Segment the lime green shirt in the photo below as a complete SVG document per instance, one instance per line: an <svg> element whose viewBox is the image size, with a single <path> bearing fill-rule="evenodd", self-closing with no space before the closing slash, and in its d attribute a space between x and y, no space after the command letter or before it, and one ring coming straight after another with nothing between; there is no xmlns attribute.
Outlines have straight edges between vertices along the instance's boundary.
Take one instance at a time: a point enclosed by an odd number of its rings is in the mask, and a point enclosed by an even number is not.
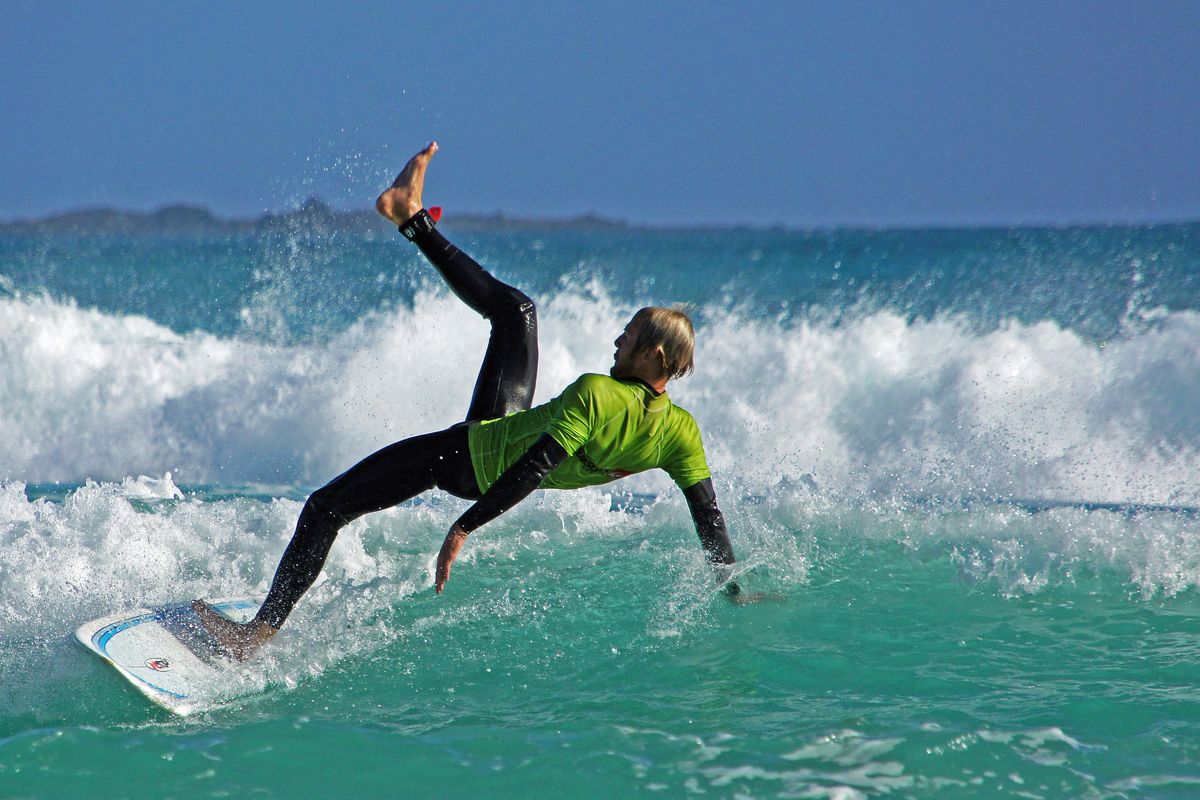
<svg viewBox="0 0 1200 800"><path fill-rule="evenodd" d="M672 403L666 393L657 395L640 381L623 381L599 374L583 374L559 396L542 405L498 419L472 423L469 429L470 454L479 490L484 493L542 434L548 434L567 451L569 458L545 477L540 488L572 489L605 483L654 468L663 468L682 490L710 477L698 428L691 414Z"/></svg>

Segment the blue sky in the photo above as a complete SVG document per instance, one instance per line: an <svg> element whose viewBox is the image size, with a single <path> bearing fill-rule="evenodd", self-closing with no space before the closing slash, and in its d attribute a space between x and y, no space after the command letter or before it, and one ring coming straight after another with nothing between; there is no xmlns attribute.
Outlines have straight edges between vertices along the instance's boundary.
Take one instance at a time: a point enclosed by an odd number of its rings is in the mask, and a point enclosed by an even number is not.
<svg viewBox="0 0 1200 800"><path fill-rule="evenodd" d="M433 136L441 143L426 199L454 211L562 216L589 212L650 223L744 222L791 225L1061 222L1200 218L1200 2L1022 2L723 2L369 4L129 2L63 6L21 1L6 3L0 49L0 219L22 218L93 204L145 210L176 201L203 204L226 216L288 208L314 193L341 207L365 206L410 153Z"/></svg>

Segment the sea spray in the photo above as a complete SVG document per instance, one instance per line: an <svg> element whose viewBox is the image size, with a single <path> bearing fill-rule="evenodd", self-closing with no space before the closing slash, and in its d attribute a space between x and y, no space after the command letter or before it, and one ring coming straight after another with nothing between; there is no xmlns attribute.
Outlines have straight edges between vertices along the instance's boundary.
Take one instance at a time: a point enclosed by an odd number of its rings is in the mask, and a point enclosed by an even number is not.
<svg viewBox="0 0 1200 800"><path fill-rule="evenodd" d="M1007 324L980 334L958 315L911 321L885 310L831 324L800 319L784 324L708 308L698 331L698 375L671 386L672 397L700 419L713 471L746 491L763 492L780 480L807 477L823 490L848 498L891 496L979 497L1200 506L1200 313L1172 311L1127 336L1096 343L1052 322ZM487 326L444 292L421 294L415 307L370 314L326 342L276 346L197 332L182 336L142 318L110 315L44 299L0 299L0 327L8 367L0 381L0 461L6 477L39 483L167 472L189 484L264 481L318 485L366 454L399 438L445 427L465 413ZM546 401L581 371L604 371L611 362L611 329L633 309L594 290L585 294L566 292L541 304L542 358L536 402ZM660 491L662 480L630 482L630 487Z"/></svg>

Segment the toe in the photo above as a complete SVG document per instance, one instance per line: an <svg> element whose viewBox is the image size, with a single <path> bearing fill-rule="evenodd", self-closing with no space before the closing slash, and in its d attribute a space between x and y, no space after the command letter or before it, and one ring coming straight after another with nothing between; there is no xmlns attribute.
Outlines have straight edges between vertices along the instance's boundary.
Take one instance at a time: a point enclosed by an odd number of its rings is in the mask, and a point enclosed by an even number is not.
<svg viewBox="0 0 1200 800"><path fill-rule="evenodd" d="M415 155L413 159L414 163L423 168L427 165L429 161L439 148L436 142L430 142L428 146Z"/></svg>

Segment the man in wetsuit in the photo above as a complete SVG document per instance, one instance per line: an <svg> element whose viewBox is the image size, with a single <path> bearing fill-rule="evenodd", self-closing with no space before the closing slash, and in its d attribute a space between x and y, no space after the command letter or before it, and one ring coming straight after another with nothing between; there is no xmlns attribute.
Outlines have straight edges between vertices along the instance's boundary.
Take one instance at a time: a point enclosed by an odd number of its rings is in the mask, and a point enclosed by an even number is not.
<svg viewBox="0 0 1200 800"><path fill-rule="evenodd" d="M652 468L664 468L684 493L705 553L731 598L740 591L728 578L735 557L713 489L696 423L688 412L674 405L664 391L669 380L691 372L694 339L691 323L680 311L648 307L637 312L614 343L617 349L609 376L584 374L551 402L531 409L538 359L536 311L533 302L518 290L499 281L441 236L421 201L425 172L437 145L433 143L413 157L376 203L377 210L423 251L457 296L491 322L491 334L466 420L445 430L397 442L364 459L308 498L263 605L253 620L239 626L200 601L193 604L205 627L233 657L244 658L278 631L296 603L316 579L340 528L361 515L388 508L434 487L476 502L451 526L438 555L434 588L441 594L467 536L541 487L567 489L600 484Z"/></svg>

